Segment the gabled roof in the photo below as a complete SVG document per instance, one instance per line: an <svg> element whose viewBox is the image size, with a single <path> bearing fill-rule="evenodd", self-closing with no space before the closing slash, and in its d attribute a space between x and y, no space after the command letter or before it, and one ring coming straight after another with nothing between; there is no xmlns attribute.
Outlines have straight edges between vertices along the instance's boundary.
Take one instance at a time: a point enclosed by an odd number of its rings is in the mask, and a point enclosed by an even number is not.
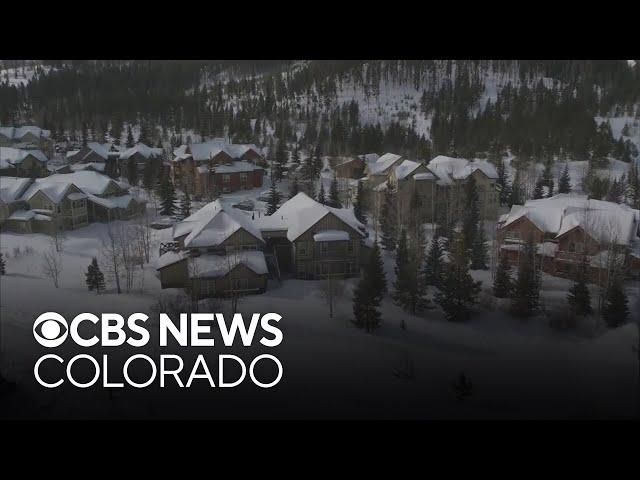
<svg viewBox="0 0 640 480"><path fill-rule="evenodd" d="M52 133L48 130L44 130L39 127L35 126L24 126L22 127L0 127L0 134L10 139L15 141L19 141L26 135L30 133L37 137L49 138Z"/></svg>
<svg viewBox="0 0 640 480"><path fill-rule="evenodd" d="M87 148L91 151L95 152L97 154L102 158L107 161L109 154L109 149L108 147L97 142L88 142L87 144ZM83 157L85 157L91 152L89 152Z"/></svg>
<svg viewBox="0 0 640 480"><path fill-rule="evenodd" d="M640 211L633 209L626 205L591 199L584 195L566 194L559 194L549 198L527 201L524 206L514 205L509 213L504 219L503 228L523 217L527 218L543 232L553 234L557 239L575 228L580 227L594 239L600 242L607 242L615 240L617 244L627 245L635 239L640 218Z"/></svg>
<svg viewBox="0 0 640 480"><path fill-rule="evenodd" d="M384 174L388 168L403 157L400 155L389 153L385 153L374 162L369 164L369 175L377 175Z"/></svg>
<svg viewBox="0 0 640 480"><path fill-rule="evenodd" d="M264 229L269 228L271 222L273 229L278 229L285 225L287 229L287 237L289 241L294 241L301 235L323 218L330 213L334 215L363 237L364 235L359 229L364 227L355 217L352 210L346 209L335 208L324 205L312 199L302 192L301 192L281 205L279 209L270 216L266 217L262 217L262 224Z"/></svg>
<svg viewBox="0 0 640 480"><path fill-rule="evenodd" d="M487 161L478 159L469 161L465 159L450 157L439 155L430 161L427 166L429 170L438 177L438 183L442 185L448 185L453 183L453 180L464 180L477 170L479 170L489 178L493 179L497 179L498 175L494 165Z"/></svg>
<svg viewBox="0 0 640 480"><path fill-rule="evenodd" d="M32 156L42 163L47 163L48 161L47 157L41 150L33 149L21 149L9 147L0 147L0 168L9 168L15 165L22 163L28 156Z"/></svg>
<svg viewBox="0 0 640 480"><path fill-rule="evenodd" d="M32 182L33 180L29 178L12 177L4 176L0 176L0 201L7 203L11 203L17 201L23 194L27 188Z"/></svg>
<svg viewBox="0 0 640 480"><path fill-rule="evenodd" d="M259 154L259 150L254 144L232 144L219 140L213 140L208 142L198 143L194 143L187 145L182 145L174 150L175 160L179 160L191 157L195 162L208 160L223 152L235 159L239 159L250 149L254 150ZM187 151L191 151L190 155Z"/></svg>
<svg viewBox="0 0 640 480"><path fill-rule="evenodd" d="M146 159L153 158L162 155L162 148L154 148L150 147L143 143L139 143L119 154L120 160L126 160L135 154L138 153Z"/></svg>
<svg viewBox="0 0 640 480"><path fill-rule="evenodd" d="M397 180L403 180L410 175L423 164L422 163L410 160L405 160L394 168L394 172Z"/></svg>
<svg viewBox="0 0 640 480"><path fill-rule="evenodd" d="M212 247L220 245L238 230L243 229L260 241L264 241L258 228L252 223L251 219L238 210L218 199L206 205L193 214L174 226L172 237L176 238L187 235L184 241L185 247Z"/></svg>
<svg viewBox="0 0 640 480"><path fill-rule="evenodd" d="M111 182L118 185L114 180L107 176L94 171L85 170L72 173L64 174L56 174L46 177L36 179L21 198L24 200L28 200L39 191L43 191L51 200L57 203L63 198L67 190L72 184L88 194L95 195L102 195Z"/></svg>

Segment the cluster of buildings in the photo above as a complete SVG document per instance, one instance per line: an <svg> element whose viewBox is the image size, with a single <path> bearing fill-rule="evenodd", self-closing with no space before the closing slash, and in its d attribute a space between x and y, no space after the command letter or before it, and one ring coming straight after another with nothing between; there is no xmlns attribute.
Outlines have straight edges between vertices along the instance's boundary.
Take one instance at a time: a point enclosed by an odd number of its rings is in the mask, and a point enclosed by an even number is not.
<svg viewBox="0 0 640 480"><path fill-rule="evenodd" d="M400 222L405 221L410 214L409 207L413 194L418 196L418 215L427 222L442 220L438 216L443 215L450 219L459 218L464 200L464 186L470 177L475 179L478 192L481 217L485 220L496 220L498 216L499 196L496 188L497 172L494 165L484 160L469 160L442 156L438 156L428 162L414 161L392 153L386 153L381 156L374 154L361 155L335 165L334 169L337 176L352 178L362 180L365 186L372 194L374 211L379 211L384 194L390 185L397 190L397 210Z"/></svg>
<svg viewBox="0 0 640 480"><path fill-rule="evenodd" d="M48 156L52 155L54 143L51 137L51 132L36 126L29 126L15 127L0 127L0 147L10 147L18 149L31 150L41 150Z"/></svg>
<svg viewBox="0 0 640 480"><path fill-rule="evenodd" d="M523 205L514 205L509 212L499 217L497 237L501 255L506 255L512 264L517 264L523 244L528 241L532 241L536 244L537 258L542 269L547 273L558 276L571 276L577 266L581 266L585 262L590 272L595 276L606 270L614 268L622 270L633 275L640 273L640 240L639 236L640 211L623 204L591 199L586 196L573 194L559 194L552 197L535 200L529 200Z"/></svg>
<svg viewBox="0 0 640 480"><path fill-rule="evenodd" d="M225 296L235 293L262 293L266 288L268 275L278 278L288 276L304 279L316 279L357 276L368 245L365 227L355 218L352 210L335 208L320 204L302 192L281 205L275 213L269 216L236 209L218 198L173 227L173 243L165 248L158 260L157 266L162 288L188 288L196 297Z"/></svg>
<svg viewBox="0 0 640 480"><path fill-rule="evenodd" d="M214 139L206 142L182 145L174 150L174 157L171 163L171 177L175 185L195 196L207 198L220 194L261 187L263 180L267 163L259 149L254 144L233 144L223 139Z"/></svg>
<svg viewBox="0 0 640 480"><path fill-rule="evenodd" d="M66 174L55 174L40 178L0 176L0 229L22 233L44 233L52 235L57 231L76 229L95 221L106 221L130 218L143 212L146 207L144 201L136 198L128 192L128 184L116 181L105 175L94 171L80 171Z"/></svg>

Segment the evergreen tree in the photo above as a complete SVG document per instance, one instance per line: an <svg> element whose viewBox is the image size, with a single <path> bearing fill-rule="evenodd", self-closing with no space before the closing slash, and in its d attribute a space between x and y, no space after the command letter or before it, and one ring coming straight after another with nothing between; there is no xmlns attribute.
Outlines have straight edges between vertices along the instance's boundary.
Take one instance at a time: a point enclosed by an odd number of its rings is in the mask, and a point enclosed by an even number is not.
<svg viewBox="0 0 640 480"><path fill-rule="evenodd" d="M533 199L542 199L544 195L543 188L544 187L543 183L541 179L539 179L536 183L533 193Z"/></svg>
<svg viewBox="0 0 640 480"><path fill-rule="evenodd" d="M628 299L624 287L622 279L618 277L612 283L607 291L602 313L604 319L610 328L615 328L624 324L629 314Z"/></svg>
<svg viewBox="0 0 640 480"><path fill-rule="evenodd" d="M105 289L105 282L103 273L101 272L96 258L94 257L85 274L86 280L85 280L89 291L96 291L96 294L98 294Z"/></svg>
<svg viewBox="0 0 640 480"><path fill-rule="evenodd" d="M511 296L514 287L511 275L511 270L508 258L506 254L499 255L499 262L497 267L493 285L493 292L495 297L500 298L506 298Z"/></svg>
<svg viewBox="0 0 640 480"><path fill-rule="evenodd" d="M165 216L173 216L176 211L176 193L173 185L168 176L164 175L162 178L162 181L160 189L161 207L160 211L160 215Z"/></svg>
<svg viewBox="0 0 640 480"><path fill-rule="evenodd" d="M388 251L394 251L397 243L397 230L398 224L396 202L396 193L394 185L389 182L385 191L380 213L380 224L382 248Z"/></svg>
<svg viewBox="0 0 640 480"><path fill-rule="evenodd" d="M497 168L498 178L496 183L499 191L499 201L500 205L505 205L509 202L509 198L511 194L511 186L508 178L506 172L505 164L503 160L499 160Z"/></svg>
<svg viewBox="0 0 640 480"><path fill-rule="evenodd" d="M479 199L476 182L473 177L469 177L464 187L464 206L462 231L464 246L467 250L472 248L478 234L480 218L479 203Z"/></svg>
<svg viewBox="0 0 640 480"><path fill-rule="evenodd" d="M396 251L395 269L396 279L394 283L394 292L392 297L397 304L400 298L407 292L411 280L409 273L409 255L406 230L402 227Z"/></svg>
<svg viewBox="0 0 640 480"><path fill-rule="evenodd" d="M552 161L548 160L545 164L545 168L542 175L542 185L547 187L547 197L552 197L554 193L554 181L552 167Z"/></svg>
<svg viewBox="0 0 640 480"><path fill-rule="evenodd" d="M133 136L132 127L131 129L131 124L128 124L127 128L127 132L126 147L128 148L132 148L135 144L135 140Z"/></svg>
<svg viewBox="0 0 640 480"><path fill-rule="evenodd" d="M367 225L367 218L365 214L365 210L364 189L363 184L361 180L359 180L357 185L356 198L354 204L354 215L362 224Z"/></svg>
<svg viewBox="0 0 640 480"><path fill-rule="evenodd" d="M280 193L276 187L275 183L272 183L269 191L267 204L268 203L266 215L272 215L278 208L280 204L281 197Z"/></svg>
<svg viewBox="0 0 640 480"><path fill-rule="evenodd" d="M190 196L188 192L189 191L185 191L182 197L180 205L180 217L183 219L189 217L191 214L191 203Z"/></svg>
<svg viewBox="0 0 640 480"><path fill-rule="evenodd" d="M439 236L437 234L433 236L429 250L426 259L423 272L425 284L440 288L442 284L443 270L444 269L443 262L443 252Z"/></svg>
<svg viewBox="0 0 640 480"><path fill-rule="evenodd" d="M558 192L562 194L569 193L571 192L571 187L569 171L568 167L568 163L566 163L558 183Z"/></svg>
<svg viewBox="0 0 640 480"><path fill-rule="evenodd" d="M575 315L584 316L593 313L590 294L587 283L587 266L584 260L576 271L574 282L567 295L567 300Z"/></svg>
<svg viewBox="0 0 640 480"><path fill-rule="evenodd" d="M339 195L337 180L335 173L330 186L329 199L326 205L336 208L343 208L339 197Z"/></svg>
<svg viewBox="0 0 640 480"><path fill-rule="evenodd" d="M288 160L287 156L287 152L285 150L285 143L284 139L283 139L278 141L278 142L272 169L272 178L273 182L278 182L282 180L284 174L284 170Z"/></svg>
<svg viewBox="0 0 640 480"><path fill-rule="evenodd" d="M6 272L5 267L6 266L4 258L2 253L0 253L0 275L5 275Z"/></svg>
<svg viewBox="0 0 640 480"><path fill-rule="evenodd" d="M471 269L478 270L488 270L488 251L485 234L481 224L480 223L471 248Z"/></svg>
<svg viewBox="0 0 640 480"><path fill-rule="evenodd" d="M320 180L320 186L317 197L317 201L322 204L326 204L325 192L322 180Z"/></svg>
<svg viewBox="0 0 640 480"><path fill-rule="evenodd" d="M539 308L540 284L540 273L535 264L535 258L536 246L532 239L529 239L524 246L520 254L517 277L514 288L511 305L511 310L514 315L522 317L527 317L533 315Z"/></svg>
<svg viewBox="0 0 640 480"><path fill-rule="evenodd" d="M378 308L386 290L386 281L383 264L378 245L374 244L360 279L354 291L353 302L354 324L359 328L364 328L368 333L372 331L380 325L381 314Z"/></svg>
<svg viewBox="0 0 640 480"><path fill-rule="evenodd" d="M292 198L296 196L299 192L299 186L297 177L294 177L290 185L289 199L290 198Z"/></svg>
<svg viewBox="0 0 640 480"><path fill-rule="evenodd" d="M449 262L444 266L442 279L442 283L436 295L435 300L438 305L443 309L446 319L451 321L469 320L473 306L477 303L477 297L480 292L481 282L473 280L469 272L469 258L467 249L465 247L463 238L456 236L452 243L452 248L449 255Z"/></svg>

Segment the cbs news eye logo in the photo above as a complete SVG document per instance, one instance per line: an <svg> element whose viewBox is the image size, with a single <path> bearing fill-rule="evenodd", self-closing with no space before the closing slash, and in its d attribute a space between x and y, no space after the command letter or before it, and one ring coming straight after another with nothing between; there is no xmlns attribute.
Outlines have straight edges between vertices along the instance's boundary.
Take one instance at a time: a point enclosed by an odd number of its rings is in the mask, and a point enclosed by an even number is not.
<svg viewBox="0 0 640 480"><path fill-rule="evenodd" d="M39 316L34 323L33 328L34 337L39 344L48 348L52 348L60 346L67 338L69 331L68 324L63 316L54 312L46 312Z"/></svg>

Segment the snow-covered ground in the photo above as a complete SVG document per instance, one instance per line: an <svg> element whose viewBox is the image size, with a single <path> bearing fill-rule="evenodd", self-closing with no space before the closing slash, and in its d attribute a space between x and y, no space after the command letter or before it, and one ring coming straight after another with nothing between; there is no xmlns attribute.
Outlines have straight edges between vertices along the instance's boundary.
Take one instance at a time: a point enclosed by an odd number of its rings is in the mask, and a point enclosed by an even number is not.
<svg viewBox="0 0 640 480"><path fill-rule="evenodd" d="M31 330L33 320L43 311L56 311L68 317L81 312L150 313L158 298L181 293L177 289L161 290L152 265L158 254L158 243L169 239L171 230L152 231L153 257L141 280L131 292L118 295L110 281L106 292L99 295L87 291L83 275L93 256L100 256L107 226L97 223L68 233L64 246L64 264L59 289L42 273L42 253L49 245L48 236L1 233L0 249L7 257L7 275L0 278L0 293L2 372L18 383L18 390L5 400L0 416L93 417L119 417L152 416L178 418L214 417L379 418L402 418L631 417L639 413L638 357L632 349L638 338L636 326L632 324L594 336L588 322L571 331L561 332L551 328L543 315L523 322L509 317L490 294L491 274L487 271L475 271L472 276L483 281L483 294L477 314L467 323L456 324L445 321L438 307L414 318L384 299L382 328L369 335L352 326L351 298L355 280L342 282L331 319L322 281L285 280L282 284L270 280L267 293L240 299L239 311L245 314L274 311L281 314L284 342L274 352L284 365L284 377L279 387L266 391L248 385L236 390L211 389L205 381L188 390L150 388L144 391L120 390L111 396L102 389L44 389L33 381L34 345ZM563 308L570 281L543 276L543 301L548 312ZM463 402L456 402L452 385L463 370L475 386L473 396ZM638 288L629 286L630 303L636 317L638 310ZM385 254L385 266L390 286L393 278L393 257ZM218 353L253 354L254 349L234 349ZM236 197L256 197L261 188ZM115 358L124 358L125 352L108 351ZM220 308L229 313L229 301L221 301ZM160 354L158 347L149 347L151 356Z"/></svg>

